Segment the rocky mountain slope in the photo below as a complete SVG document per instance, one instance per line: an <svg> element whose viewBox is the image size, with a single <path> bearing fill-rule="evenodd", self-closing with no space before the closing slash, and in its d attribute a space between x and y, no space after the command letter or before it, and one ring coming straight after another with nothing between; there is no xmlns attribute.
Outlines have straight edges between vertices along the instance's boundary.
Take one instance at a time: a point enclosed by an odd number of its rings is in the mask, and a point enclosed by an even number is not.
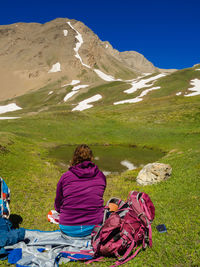
<svg viewBox="0 0 200 267"><path fill-rule="evenodd" d="M143 73L154 73L160 71L142 55L134 51L120 52L114 49L108 41L104 42L99 39L97 35L81 22L64 18L60 18L43 24L35 23L19 23L0 26L0 77L1 83L0 96L0 100L4 100L25 94L31 90L36 90L55 81L59 81L64 84L77 79L85 83L92 85L98 85L108 81L112 81L122 79L131 79L135 78Z"/></svg>

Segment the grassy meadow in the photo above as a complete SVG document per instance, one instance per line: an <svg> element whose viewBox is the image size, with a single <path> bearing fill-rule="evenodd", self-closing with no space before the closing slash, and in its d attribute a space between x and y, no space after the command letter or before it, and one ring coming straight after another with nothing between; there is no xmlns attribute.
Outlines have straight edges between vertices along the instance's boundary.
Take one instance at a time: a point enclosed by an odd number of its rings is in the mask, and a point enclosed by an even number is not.
<svg viewBox="0 0 200 267"><path fill-rule="evenodd" d="M171 165L173 170L171 178L165 182L150 186L139 186L135 182L139 169L124 172L120 174L107 176L107 188L104 196L105 202L112 196L117 196L125 200L131 190L143 191L149 194L155 206L156 216L152 225L153 233L153 248L142 252L133 260L123 266L200 266L200 259L200 155L200 96L191 97L175 96L178 91L185 92L189 86L189 79L200 78L200 72L190 69L172 74L156 82L154 86L160 86L164 89L151 92L139 103L113 106L113 102L123 99L132 98L137 95L126 95L122 92L129 87L124 82L115 82L92 88L68 102L57 104L71 88L62 89L61 95L51 94L45 103L44 94L52 89L52 85L38 91L16 99L16 103L26 106L23 110L12 112L12 116L21 116L21 119L0 121L0 174L5 180L11 191L11 213L20 215L23 219L21 227L44 230L56 230L57 226L48 223L46 216L49 210L53 208L55 195L56 185L61 175L62 171L48 155L49 148L64 144L78 144L83 143L92 144L133 145L164 151L166 155L157 161ZM93 108L80 112L71 112L72 105L99 92L104 96L102 100L96 103ZM157 233L156 225L164 223L168 229L167 233ZM103 263L93 263L92 266L109 266L110 262ZM80 263L69 264L73 266L85 266ZM5 260L0 266L8 266ZM43 108L48 107L38 112L38 107Z"/></svg>

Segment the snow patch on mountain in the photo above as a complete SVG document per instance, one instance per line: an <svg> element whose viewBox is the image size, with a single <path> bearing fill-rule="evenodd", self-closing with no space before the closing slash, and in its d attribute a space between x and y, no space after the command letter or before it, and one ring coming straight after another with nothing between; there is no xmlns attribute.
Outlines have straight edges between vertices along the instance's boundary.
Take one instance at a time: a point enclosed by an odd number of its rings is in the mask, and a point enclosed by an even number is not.
<svg viewBox="0 0 200 267"><path fill-rule="evenodd" d="M0 117L0 120L6 120L13 119L17 119L21 117Z"/></svg>
<svg viewBox="0 0 200 267"><path fill-rule="evenodd" d="M47 72L49 73L53 73L61 71L61 66L59 62L57 62L57 63L52 66L52 68Z"/></svg>
<svg viewBox="0 0 200 267"><path fill-rule="evenodd" d="M72 90L74 91L79 90L79 89L88 87L90 85L79 85L75 86Z"/></svg>
<svg viewBox="0 0 200 267"><path fill-rule="evenodd" d="M178 96L182 94L182 92L177 92L176 95Z"/></svg>
<svg viewBox="0 0 200 267"><path fill-rule="evenodd" d="M65 102L69 99L74 95L79 92L77 91L71 91L71 92L67 94L64 98L64 102Z"/></svg>
<svg viewBox="0 0 200 267"><path fill-rule="evenodd" d="M187 94L186 96L186 94L183 96L190 97L188 96L193 96L200 95L200 80L198 79L194 79L190 81L190 84L194 86L190 88L187 89L194 92L193 93Z"/></svg>
<svg viewBox="0 0 200 267"><path fill-rule="evenodd" d="M200 71L200 69L195 69L196 71Z"/></svg>
<svg viewBox="0 0 200 267"><path fill-rule="evenodd" d="M78 93L79 89L85 88L89 86L90 85L78 85L74 87L73 87L71 92L67 94L64 98L64 102L65 102L70 98L77 93Z"/></svg>
<svg viewBox="0 0 200 267"><path fill-rule="evenodd" d="M0 106L0 114L7 113L8 112L12 112L17 110L21 110L22 108L18 106L14 103L10 103L12 104L8 104L6 105Z"/></svg>
<svg viewBox="0 0 200 267"><path fill-rule="evenodd" d="M93 105L88 103L95 102L101 99L103 97L99 94L96 95L95 95L89 98L82 101L73 109L71 110L74 111L82 111L86 109L88 109L94 106Z"/></svg>
<svg viewBox="0 0 200 267"><path fill-rule="evenodd" d="M115 105L129 103L135 103L139 102L143 100L142 97L144 96L149 92L155 90L160 89L159 85L158 87L153 87L145 90L138 96L136 98L124 100L112 103Z"/></svg>
<svg viewBox="0 0 200 267"><path fill-rule="evenodd" d="M116 102L112 103L115 105L121 104L132 103L136 103L142 101L142 99L138 97L137 97L133 99L129 99Z"/></svg>
<svg viewBox="0 0 200 267"><path fill-rule="evenodd" d="M139 97L141 98L141 97L145 96L148 92L162 88L159 86L156 87L153 87L149 89L144 90L140 95Z"/></svg>
<svg viewBox="0 0 200 267"><path fill-rule="evenodd" d="M68 34L68 30L63 30L63 31L65 38Z"/></svg>
<svg viewBox="0 0 200 267"><path fill-rule="evenodd" d="M108 75L97 69L94 69L94 70L98 76L102 79L106 81L115 81L115 78L113 76L109 75Z"/></svg>
<svg viewBox="0 0 200 267"><path fill-rule="evenodd" d="M83 61L78 52L80 48L83 43L83 39L81 34L72 26L70 22L66 22L70 25L70 27L78 34L75 36L78 41L76 44L76 48L75 46L74 50L76 53L75 57L79 59L82 65L88 68L92 68L88 65L83 63Z"/></svg>
<svg viewBox="0 0 200 267"><path fill-rule="evenodd" d="M137 167L133 165L135 164L133 164L129 161L127 160L122 161L120 162L121 164L122 165L126 167L127 167L128 170L132 170L137 168Z"/></svg>
<svg viewBox="0 0 200 267"><path fill-rule="evenodd" d="M156 80L157 80L162 77L166 76L166 74L162 73L164 74L159 74L155 76L151 77L147 79L142 79L138 81L136 80L138 79L134 79L132 83L131 82L132 86L131 88L124 91L125 93L130 94L135 92L139 89L146 87L151 87ZM147 83L152 82L154 82L150 84Z"/></svg>
<svg viewBox="0 0 200 267"><path fill-rule="evenodd" d="M67 84L62 85L61 88L71 85L75 85L81 82L79 81L81 80L72 80L72 82Z"/></svg>

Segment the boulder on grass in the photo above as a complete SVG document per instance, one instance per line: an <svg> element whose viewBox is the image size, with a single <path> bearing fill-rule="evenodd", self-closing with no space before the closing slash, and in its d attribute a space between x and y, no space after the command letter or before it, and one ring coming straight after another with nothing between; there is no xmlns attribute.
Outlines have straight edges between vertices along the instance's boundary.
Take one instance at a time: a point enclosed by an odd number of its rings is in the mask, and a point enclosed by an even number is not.
<svg viewBox="0 0 200 267"><path fill-rule="evenodd" d="M171 175L172 169L170 165L161 163L150 163L146 165L145 165L141 171L139 173L136 179L137 183L141 185L149 185L157 183L168 179Z"/></svg>

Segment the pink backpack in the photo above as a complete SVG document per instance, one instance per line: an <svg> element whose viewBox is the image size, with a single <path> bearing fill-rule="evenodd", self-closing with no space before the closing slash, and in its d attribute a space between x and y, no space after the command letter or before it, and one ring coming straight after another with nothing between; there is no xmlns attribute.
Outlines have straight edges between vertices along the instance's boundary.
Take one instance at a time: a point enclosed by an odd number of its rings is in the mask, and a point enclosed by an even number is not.
<svg viewBox="0 0 200 267"><path fill-rule="evenodd" d="M152 235L151 224L154 218L155 214L155 209L153 204L149 196L142 192L131 191L126 202L125 203L118 199L110 200L114 202L118 201L119 208L116 212L112 212L101 227L96 227L92 234L92 243L94 254L95 259L88 262L97 261L101 256L110 257L115 257L119 260L112 266L117 266L125 263L134 258L142 248L144 249L148 246L152 247ZM106 214L108 214L108 206L107 208Z"/></svg>

